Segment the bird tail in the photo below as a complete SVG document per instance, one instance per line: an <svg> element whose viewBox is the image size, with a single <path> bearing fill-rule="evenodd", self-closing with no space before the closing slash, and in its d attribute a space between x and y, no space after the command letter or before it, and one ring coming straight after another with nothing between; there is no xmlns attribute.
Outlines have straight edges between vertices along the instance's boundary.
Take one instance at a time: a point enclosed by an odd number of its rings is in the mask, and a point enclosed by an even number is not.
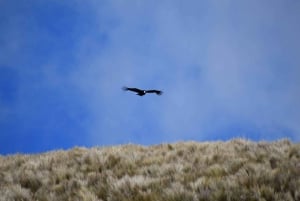
<svg viewBox="0 0 300 201"><path fill-rule="evenodd" d="M121 88L125 91L129 90L128 89L128 87L124 86Z"/></svg>

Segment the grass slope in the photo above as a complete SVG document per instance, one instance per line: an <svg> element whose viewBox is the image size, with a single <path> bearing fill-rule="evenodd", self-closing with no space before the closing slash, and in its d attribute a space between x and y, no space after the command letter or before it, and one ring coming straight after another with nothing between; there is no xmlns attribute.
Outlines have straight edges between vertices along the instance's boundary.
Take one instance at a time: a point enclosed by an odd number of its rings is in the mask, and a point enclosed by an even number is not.
<svg viewBox="0 0 300 201"><path fill-rule="evenodd" d="M242 139L237 139L227 142L212 142L208 143L186 142L145 147L134 145L129 145L109 147L100 147L88 149L79 147L66 151L57 151L35 155L22 155L0 156L0 201L8 201L12 200L21 201L33 200L46 201L50 200L91 201L101 200L118 201L154 201L225 200L264 200L268 201L281 200L287 201L292 200L300 200L300 144L294 144L287 140L282 140L274 142L261 142L257 143Z"/></svg>

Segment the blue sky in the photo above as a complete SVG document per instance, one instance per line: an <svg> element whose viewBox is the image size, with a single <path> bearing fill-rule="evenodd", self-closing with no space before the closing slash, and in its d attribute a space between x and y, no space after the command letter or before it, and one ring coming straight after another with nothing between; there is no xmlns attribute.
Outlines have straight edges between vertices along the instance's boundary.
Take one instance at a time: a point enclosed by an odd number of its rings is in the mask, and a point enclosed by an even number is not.
<svg viewBox="0 0 300 201"><path fill-rule="evenodd" d="M0 8L0 154L27 153L35 153L58 149L67 149L77 146L101 146L131 143L146 145L175 142L185 140L208 141L213 140L227 140L238 137L254 140L277 140L283 138L288 138L296 142L300 142L300 39L300 1L262 0L241 1L227 0L223 1L211 0L166 1L80 0L69 1L49 0L42 1L24 0L1 0ZM120 90L123 86L160 89L164 91L163 96L149 95L142 97Z"/></svg>

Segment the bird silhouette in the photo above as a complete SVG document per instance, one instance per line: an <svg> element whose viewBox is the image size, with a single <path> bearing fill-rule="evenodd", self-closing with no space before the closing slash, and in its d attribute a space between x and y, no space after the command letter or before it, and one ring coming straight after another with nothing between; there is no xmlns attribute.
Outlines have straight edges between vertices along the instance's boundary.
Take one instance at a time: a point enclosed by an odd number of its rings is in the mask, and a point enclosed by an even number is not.
<svg viewBox="0 0 300 201"><path fill-rule="evenodd" d="M163 92L159 90L144 90L136 88L123 87L122 89L125 91L129 91L136 92L136 95L143 96L148 93L154 93L158 95L161 95Z"/></svg>

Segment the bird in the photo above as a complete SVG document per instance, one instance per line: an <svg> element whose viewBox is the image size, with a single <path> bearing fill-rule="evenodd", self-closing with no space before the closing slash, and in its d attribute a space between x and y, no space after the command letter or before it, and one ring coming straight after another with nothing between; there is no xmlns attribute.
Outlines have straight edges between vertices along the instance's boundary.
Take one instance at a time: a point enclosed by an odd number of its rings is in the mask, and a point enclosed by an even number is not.
<svg viewBox="0 0 300 201"><path fill-rule="evenodd" d="M163 92L159 90L152 90L154 89L150 90L144 90L136 88L123 87L122 89L125 91L129 91L136 92L136 95L143 96L147 93L154 93L158 95L161 95Z"/></svg>

